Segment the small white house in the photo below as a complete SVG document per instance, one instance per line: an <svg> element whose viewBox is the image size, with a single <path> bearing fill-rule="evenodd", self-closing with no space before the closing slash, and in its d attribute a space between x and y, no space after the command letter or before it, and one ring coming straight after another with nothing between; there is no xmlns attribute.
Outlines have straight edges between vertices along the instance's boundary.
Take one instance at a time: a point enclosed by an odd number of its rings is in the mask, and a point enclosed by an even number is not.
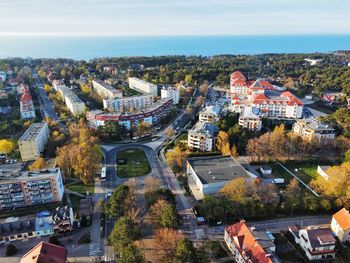
<svg viewBox="0 0 350 263"><path fill-rule="evenodd" d="M260 170L263 175L271 175L272 173L272 168L269 166L262 166L261 165Z"/></svg>
<svg viewBox="0 0 350 263"><path fill-rule="evenodd" d="M350 240L350 215L349 211L345 208L343 208L332 216L331 227L331 228L333 232L343 244L345 242Z"/></svg>
<svg viewBox="0 0 350 263"><path fill-rule="evenodd" d="M329 175L327 174L327 170L331 167L329 166L322 166L318 165L317 169L317 173L325 179L327 180L329 179Z"/></svg>

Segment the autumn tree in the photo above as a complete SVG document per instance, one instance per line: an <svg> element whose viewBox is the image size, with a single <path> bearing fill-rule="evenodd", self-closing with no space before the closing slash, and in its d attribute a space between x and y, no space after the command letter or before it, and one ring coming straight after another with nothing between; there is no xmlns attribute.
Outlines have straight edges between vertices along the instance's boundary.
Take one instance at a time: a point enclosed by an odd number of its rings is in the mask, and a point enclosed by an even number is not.
<svg viewBox="0 0 350 263"><path fill-rule="evenodd" d="M141 121L138 125L136 131L135 130L136 135L140 137L141 136L147 134L151 133L150 132L150 124L144 121Z"/></svg>
<svg viewBox="0 0 350 263"><path fill-rule="evenodd" d="M159 259L164 261L165 262L172 262L172 261L175 257L177 248L180 241L183 237L178 231L170 228L163 228L155 231L155 242L157 246L161 253L159 253L161 258Z"/></svg>
<svg viewBox="0 0 350 263"><path fill-rule="evenodd" d="M166 128L164 132L165 132L166 137L169 139L176 135L175 130L171 127L167 127L169 128Z"/></svg>
<svg viewBox="0 0 350 263"><path fill-rule="evenodd" d="M229 136L227 132L223 131L219 131L217 138L217 142L216 143L217 149L221 151L222 155L231 155L230 145L229 140Z"/></svg>
<svg viewBox="0 0 350 263"><path fill-rule="evenodd" d="M183 165L183 158L185 158L185 157L179 146L175 146L175 148L174 149L167 152L166 155L167 163L172 167L179 170L182 169Z"/></svg>
<svg viewBox="0 0 350 263"><path fill-rule="evenodd" d="M160 181L157 177L151 176L147 176L144 181L145 183L146 192L153 192L159 189L160 189Z"/></svg>
<svg viewBox="0 0 350 263"><path fill-rule="evenodd" d="M32 163L29 167L30 172L31 171L35 170L39 170L43 168L44 167L46 163L44 158L41 157L39 158Z"/></svg>
<svg viewBox="0 0 350 263"><path fill-rule="evenodd" d="M14 143L10 140L5 139L1 139L0 142L0 153L8 155L6 154L8 154L12 152L14 148Z"/></svg>
<svg viewBox="0 0 350 263"><path fill-rule="evenodd" d="M150 209L150 214L154 225L158 228L177 228L179 225L179 220L178 215L176 211L176 207L168 202L164 200L160 199L155 204L154 203Z"/></svg>

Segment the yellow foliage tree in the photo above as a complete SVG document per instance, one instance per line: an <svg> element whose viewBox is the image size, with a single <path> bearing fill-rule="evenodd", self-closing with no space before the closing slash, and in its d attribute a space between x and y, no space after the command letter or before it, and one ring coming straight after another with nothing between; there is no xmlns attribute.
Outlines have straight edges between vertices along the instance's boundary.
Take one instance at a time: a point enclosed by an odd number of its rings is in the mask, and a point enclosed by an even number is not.
<svg viewBox="0 0 350 263"><path fill-rule="evenodd" d="M46 163L44 158L40 157L40 158L33 162L34 163L30 165L29 168L30 171L37 170L38 170L42 169L45 165Z"/></svg>
<svg viewBox="0 0 350 263"><path fill-rule="evenodd" d="M13 151L14 147L14 143L11 141L6 139L2 139L1 141L0 139L0 153L4 154L8 154Z"/></svg>

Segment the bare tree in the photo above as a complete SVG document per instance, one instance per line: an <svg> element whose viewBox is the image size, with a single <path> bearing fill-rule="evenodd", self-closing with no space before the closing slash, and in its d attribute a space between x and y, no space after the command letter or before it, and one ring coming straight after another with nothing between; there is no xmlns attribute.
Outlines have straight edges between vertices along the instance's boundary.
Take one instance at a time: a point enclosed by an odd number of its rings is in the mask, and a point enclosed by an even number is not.
<svg viewBox="0 0 350 263"><path fill-rule="evenodd" d="M160 187L160 181L157 177L151 176L147 176L145 179L145 183L146 191L149 192L153 192L159 189Z"/></svg>

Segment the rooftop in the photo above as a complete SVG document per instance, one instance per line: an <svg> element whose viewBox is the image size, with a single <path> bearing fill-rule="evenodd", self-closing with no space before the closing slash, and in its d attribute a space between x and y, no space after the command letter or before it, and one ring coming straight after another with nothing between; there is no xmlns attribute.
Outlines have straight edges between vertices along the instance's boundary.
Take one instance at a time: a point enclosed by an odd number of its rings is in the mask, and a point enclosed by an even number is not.
<svg viewBox="0 0 350 263"><path fill-rule="evenodd" d="M2 171L0 174L0 185L5 184L12 183L20 181L27 180L44 179L50 176L56 175L60 172L60 168L52 168L54 169L49 169L34 171Z"/></svg>
<svg viewBox="0 0 350 263"><path fill-rule="evenodd" d="M193 128L194 129L189 130L189 134L194 133L208 134L208 135L212 136L219 131L219 130L218 126L212 123L202 123L198 122Z"/></svg>
<svg viewBox="0 0 350 263"><path fill-rule="evenodd" d="M35 123L31 124L31 125L25 132L21 137L19 140L19 142L24 141L30 141L35 139L39 134L44 127L48 125L47 124L46 122L42 122L38 123Z"/></svg>
<svg viewBox="0 0 350 263"><path fill-rule="evenodd" d="M129 80L129 81L132 80L140 82L144 84L156 86L155 84L145 81L145 80L134 77L130 77Z"/></svg>
<svg viewBox="0 0 350 263"><path fill-rule="evenodd" d="M67 261L67 250L63 247L56 245L44 242L40 242L40 243L26 253L22 258L20 262L21 263L66 263Z"/></svg>
<svg viewBox="0 0 350 263"><path fill-rule="evenodd" d="M199 178L203 184L215 183L219 182L228 181L238 178L243 177L249 177L247 171L234 159L230 156L214 156L212 157L202 157L192 158L188 159L188 162L196 173Z"/></svg>
<svg viewBox="0 0 350 263"><path fill-rule="evenodd" d="M338 223L343 230L347 230L350 229L350 215L349 210L345 209L347 208L342 208L342 209L333 215L333 219Z"/></svg>

